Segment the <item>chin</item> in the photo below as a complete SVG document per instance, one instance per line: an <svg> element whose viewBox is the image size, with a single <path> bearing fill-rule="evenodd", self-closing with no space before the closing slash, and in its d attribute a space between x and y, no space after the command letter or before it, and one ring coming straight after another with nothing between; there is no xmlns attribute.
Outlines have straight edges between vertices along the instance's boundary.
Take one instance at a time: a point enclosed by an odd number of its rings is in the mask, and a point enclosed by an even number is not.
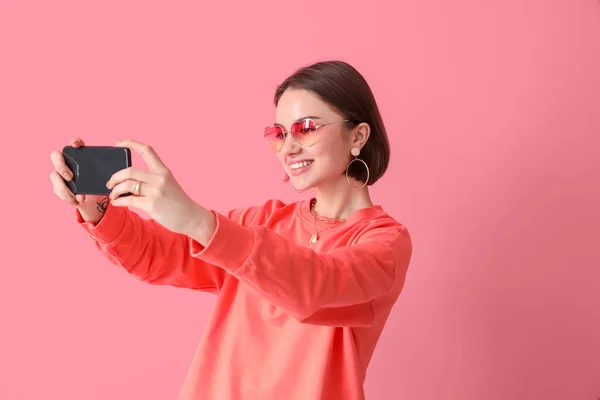
<svg viewBox="0 0 600 400"><path fill-rule="evenodd" d="M296 191L301 192L308 190L312 187L311 186L301 182L295 182L292 180L290 181Z"/></svg>
<svg viewBox="0 0 600 400"><path fill-rule="evenodd" d="M304 177L290 177L290 181L296 191L305 191L310 189L315 186L315 182L311 179L307 179Z"/></svg>

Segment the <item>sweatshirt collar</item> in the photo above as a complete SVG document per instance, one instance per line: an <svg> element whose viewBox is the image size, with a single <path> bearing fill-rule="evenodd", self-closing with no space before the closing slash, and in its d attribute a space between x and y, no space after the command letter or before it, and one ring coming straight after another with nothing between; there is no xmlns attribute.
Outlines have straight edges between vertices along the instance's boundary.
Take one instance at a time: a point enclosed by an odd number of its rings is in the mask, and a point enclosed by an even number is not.
<svg viewBox="0 0 600 400"><path fill-rule="evenodd" d="M381 215L385 213L380 205L373 205L373 206L362 208L354 212L344 223L352 224L361 220L373 218ZM303 218L312 225L314 222L314 218L310 210L310 204L312 200L311 198L306 200L302 200L300 206L300 210ZM318 219L317 223L328 225L343 223L330 218L322 217Z"/></svg>

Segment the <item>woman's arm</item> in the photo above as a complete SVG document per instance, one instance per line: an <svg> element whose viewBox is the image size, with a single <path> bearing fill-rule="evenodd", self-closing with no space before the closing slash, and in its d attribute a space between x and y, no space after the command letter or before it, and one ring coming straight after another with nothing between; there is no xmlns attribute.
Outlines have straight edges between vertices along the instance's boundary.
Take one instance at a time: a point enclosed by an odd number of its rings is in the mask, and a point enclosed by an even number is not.
<svg viewBox="0 0 600 400"><path fill-rule="evenodd" d="M116 145L130 148L142 156L150 170L127 169L114 174L109 181L111 205L121 207L134 207L148 212L155 221L167 229L193 238L189 254L209 265L219 267L248 285L272 303L301 321L308 321L333 309L348 316L346 324L369 325L375 318L373 307L376 300L394 300L404 280L412 249L409 234L400 224L392 223L385 228L376 228L363 235L356 245L345 246L326 254L320 254L311 249L296 244L264 226L249 226L208 210L191 199L179 184L171 172L150 146L136 141L122 141ZM131 192L141 182L140 196L118 197L124 193ZM323 318L318 322L326 324L340 324L340 322ZM183 259L188 260L187 256L179 255Z"/></svg>
<svg viewBox="0 0 600 400"><path fill-rule="evenodd" d="M191 247L192 256L209 263L218 266L249 286L263 297L300 321L319 324L364 326L372 323L375 318L372 302L387 297L393 301L402 288L412 252L411 239L406 229L400 225L374 229L363 234L356 244L342 247L325 254L318 253L309 248L295 244L272 230L260 226L245 227L220 214L216 214L216 227L212 236L208 237L203 229L198 235L190 234L194 240Z"/></svg>
<svg viewBox="0 0 600 400"><path fill-rule="evenodd" d="M109 200L108 196L86 196L85 201L77 203L77 207L78 213L82 220L91 224L94 225L98 224L101 221L105 214L108 206Z"/></svg>
<svg viewBox="0 0 600 400"><path fill-rule="evenodd" d="M96 245L111 262L122 267L140 280L152 284L168 285L218 293L227 275L226 271L191 255L190 239L185 235L172 232L162 226L155 221L142 218L136 213L124 208L107 205L106 212L103 218L96 224L84 220L78 209L77 215L78 221L89 234L94 241ZM236 210L229 213L230 217L242 223L252 218L252 209L246 210Z"/></svg>

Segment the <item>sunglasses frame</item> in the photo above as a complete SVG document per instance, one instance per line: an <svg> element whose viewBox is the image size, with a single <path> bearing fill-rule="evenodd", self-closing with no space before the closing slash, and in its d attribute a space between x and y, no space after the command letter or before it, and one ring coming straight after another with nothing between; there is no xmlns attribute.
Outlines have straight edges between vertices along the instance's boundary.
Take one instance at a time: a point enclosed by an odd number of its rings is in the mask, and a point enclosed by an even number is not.
<svg viewBox="0 0 600 400"><path fill-rule="evenodd" d="M293 134L291 135L294 140L299 145L304 148L309 148L313 146L316 142L318 136L319 128L320 128L332 125L352 121L347 119L318 125L314 119L310 118L306 118L292 124L293 127L296 124L304 123L307 121L312 121L315 125L315 133L313 141L310 145L304 145L299 142ZM276 126L281 129L284 136L283 140L281 142L281 146L275 151L278 152L282 149L284 144L287 137L291 133L283 127L278 125ZM268 145L268 141L266 137L267 135L266 132L263 136Z"/></svg>

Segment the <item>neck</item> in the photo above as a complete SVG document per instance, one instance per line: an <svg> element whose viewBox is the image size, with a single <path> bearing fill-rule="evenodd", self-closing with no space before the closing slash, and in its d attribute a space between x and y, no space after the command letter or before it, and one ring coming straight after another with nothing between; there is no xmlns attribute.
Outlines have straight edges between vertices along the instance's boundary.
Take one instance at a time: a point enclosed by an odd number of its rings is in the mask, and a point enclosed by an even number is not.
<svg viewBox="0 0 600 400"><path fill-rule="evenodd" d="M342 179L322 184L316 187L316 197L315 212L319 215L323 217L338 219L346 219L351 216L354 212L360 209L372 206L373 204L370 198L368 187L365 185L362 189L357 189L349 185L344 175ZM352 181L353 185L358 186L362 185L362 182Z"/></svg>

